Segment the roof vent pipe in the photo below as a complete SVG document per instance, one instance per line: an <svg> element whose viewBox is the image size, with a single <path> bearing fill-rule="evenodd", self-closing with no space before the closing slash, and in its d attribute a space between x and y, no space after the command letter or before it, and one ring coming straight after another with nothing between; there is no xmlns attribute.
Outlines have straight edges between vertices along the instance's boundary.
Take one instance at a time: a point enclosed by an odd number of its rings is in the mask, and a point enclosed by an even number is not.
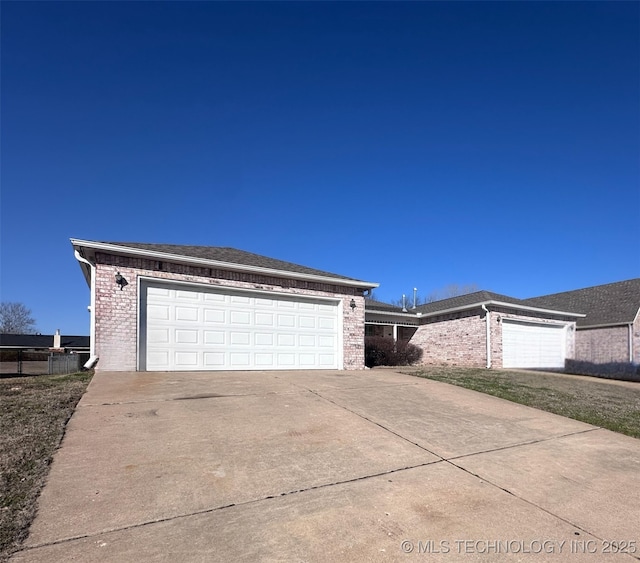
<svg viewBox="0 0 640 563"><path fill-rule="evenodd" d="M406 296L404 293L402 296L402 312L407 312L406 303Z"/></svg>
<svg viewBox="0 0 640 563"><path fill-rule="evenodd" d="M417 288L414 287L413 290L413 304L412 309L416 309L417 305Z"/></svg>

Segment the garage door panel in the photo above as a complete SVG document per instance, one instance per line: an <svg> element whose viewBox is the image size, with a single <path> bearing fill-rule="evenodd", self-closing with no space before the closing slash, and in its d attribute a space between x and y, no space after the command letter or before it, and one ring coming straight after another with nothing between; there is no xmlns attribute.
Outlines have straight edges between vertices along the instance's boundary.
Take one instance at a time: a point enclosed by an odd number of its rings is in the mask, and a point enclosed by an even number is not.
<svg viewBox="0 0 640 563"><path fill-rule="evenodd" d="M295 317L292 315L287 315L279 314L277 317L277 326L280 327L284 327L286 328L295 326Z"/></svg>
<svg viewBox="0 0 640 563"><path fill-rule="evenodd" d="M334 364L335 362L335 355L333 354L319 354L319 364L322 366L327 367Z"/></svg>
<svg viewBox="0 0 640 563"><path fill-rule="evenodd" d="M340 367L338 349L339 309L338 302L330 303L303 296L279 296L274 298L249 292L241 295L235 290L224 288L179 288L169 282L149 283L144 285L141 316L144 320L141 366L148 370L269 369L334 369Z"/></svg>
<svg viewBox="0 0 640 563"><path fill-rule="evenodd" d="M286 354L281 353L277 354L277 360L279 365L287 367L294 367L295 365L295 358L294 354Z"/></svg>
<svg viewBox="0 0 640 563"><path fill-rule="evenodd" d="M195 352L186 352L183 351L175 353L175 364L178 369L183 368L192 368L198 365L198 353L194 351Z"/></svg>
<svg viewBox="0 0 640 563"><path fill-rule="evenodd" d="M302 367L306 367L315 365L316 361L316 357L315 354L300 354L300 366Z"/></svg>
<svg viewBox="0 0 640 563"><path fill-rule="evenodd" d="M204 313L203 318L204 318L204 322L209 323L225 323L226 319L225 311L217 309L204 309Z"/></svg>
<svg viewBox="0 0 640 563"><path fill-rule="evenodd" d="M332 318L324 317L320 317L318 320L319 324L319 328L324 329L330 330L334 330L335 328L335 324L336 320Z"/></svg>
<svg viewBox="0 0 640 563"><path fill-rule="evenodd" d="M230 363L231 367L242 368L247 368L250 364L250 353L230 353Z"/></svg>
<svg viewBox="0 0 640 563"><path fill-rule="evenodd" d="M277 346L296 346L296 339L294 334L282 334L282 333L277 335Z"/></svg>
<svg viewBox="0 0 640 563"><path fill-rule="evenodd" d="M274 326L274 315L270 313L256 313L255 318L255 324L263 326Z"/></svg>
<svg viewBox="0 0 640 563"><path fill-rule="evenodd" d="M197 301L200 300L200 296L196 293L190 291L176 290L176 297L181 300L193 301Z"/></svg>
<svg viewBox="0 0 640 563"><path fill-rule="evenodd" d="M256 346L273 346L274 342L274 333L255 333L255 342Z"/></svg>
<svg viewBox="0 0 640 563"><path fill-rule="evenodd" d="M232 311L230 315L230 320L231 324L238 325L249 325L251 322L251 316L249 312L241 311L243 312L237 311Z"/></svg>
<svg viewBox="0 0 640 563"><path fill-rule="evenodd" d="M565 359L565 347L566 333L563 325L545 325L530 323L523 323L504 321L502 329L503 341L503 368L563 368Z"/></svg>
<svg viewBox="0 0 640 563"><path fill-rule="evenodd" d="M256 365L260 367L273 367L275 364L274 359L274 355L270 353L257 353L255 356L256 361Z"/></svg>
<svg viewBox="0 0 640 563"><path fill-rule="evenodd" d="M158 305L150 305L147 310L147 314L148 318L152 319L165 320L169 320L170 317L169 308L168 306Z"/></svg>
<svg viewBox="0 0 640 563"><path fill-rule="evenodd" d="M147 359L148 364L153 365L169 365L169 354L168 350L163 351L153 350L148 352Z"/></svg>
<svg viewBox="0 0 640 563"><path fill-rule="evenodd" d="M162 344L167 344L170 342L169 333L169 329L155 329L148 331L148 342Z"/></svg>
<svg viewBox="0 0 640 563"><path fill-rule="evenodd" d="M249 345L251 340L249 332L230 332L230 345L238 345L242 346Z"/></svg>
<svg viewBox="0 0 640 563"><path fill-rule="evenodd" d="M319 336L318 339L318 343L319 347L326 348L333 348L335 344L335 338L331 336Z"/></svg>
<svg viewBox="0 0 640 563"><path fill-rule="evenodd" d="M219 369L225 365L225 354L221 352L205 352L203 355L205 370L206 368L215 369Z"/></svg>
<svg viewBox="0 0 640 563"><path fill-rule="evenodd" d="M300 346L309 347L316 347L317 343L316 345L317 340L315 335L308 335L304 334L306 335L300 335L299 338L299 344Z"/></svg>
<svg viewBox="0 0 640 563"><path fill-rule="evenodd" d="M184 321L197 322L199 309L192 307L175 307L175 319L179 321Z"/></svg>
<svg viewBox="0 0 640 563"><path fill-rule="evenodd" d="M204 343L208 345L225 345L225 339L226 333L222 331L218 331L204 330Z"/></svg>
<svg viewBox="0 0 640 563"><path fill-rule="evenodd" d="M225 301L225 295L213 293L204 293L204 301L215 301L219 302L220 301Z"/></svg>
<svg viewBox="0 0 640 563"><path fill-rule="evenodd" d="M166 288L157 287L153 287L152 286L148 287L148 295L150 295L156 297L163 297L168 298L170 295L170 290Z"/></svg>
<svg viewBox="0 0 640 563"><path fill-rule="evenodd" d="M198 331L194 330L175 330L175 342L178 344L197 344L199 339L199 335Z"/></svg>
<svg viewBox="0 0 640 563"><path fill-rule="evenodd" d="M316 328L316 318L312 316L300 316L299 319L299 327L302 328L309 328L313 329Z"/></svg>

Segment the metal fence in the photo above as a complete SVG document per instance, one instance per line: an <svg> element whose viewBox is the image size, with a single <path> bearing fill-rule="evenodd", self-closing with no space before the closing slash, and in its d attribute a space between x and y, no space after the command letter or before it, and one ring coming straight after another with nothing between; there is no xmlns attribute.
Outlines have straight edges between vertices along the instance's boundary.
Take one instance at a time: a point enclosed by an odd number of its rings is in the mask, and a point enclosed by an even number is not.
<svg viewBox="0 0 640 563"><path fill-rule="evenodd" d="M88 354L84 353L64 354L57 353L41 350L31 350L15 349L13 350L4 350L0 351L0 375L4 377L10 377L18 375L57 375L74 373L80 371L88 358Z"/></svg>
<svg viewBox="0 0 640 563"><path fill-rule="evenodd" d="M48 375L54 375L75 373L81 370L80 355L78 354L51 354L48 359Z"/></svg>

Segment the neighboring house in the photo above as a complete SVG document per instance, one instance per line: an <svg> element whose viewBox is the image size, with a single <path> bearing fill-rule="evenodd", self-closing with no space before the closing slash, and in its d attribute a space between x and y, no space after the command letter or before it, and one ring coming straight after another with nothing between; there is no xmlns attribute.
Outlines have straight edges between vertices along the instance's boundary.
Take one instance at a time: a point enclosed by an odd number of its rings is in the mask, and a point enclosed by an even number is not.
<svg viewBox="0 0 640 563"><path fill-rule="evenodd" d="M66 336L58 334L52 335L30 334L0 334L0 349L9 350L61 350L77 353L85 353L89 352L90 346L90 340L89 336Z"/></svg>
<svg viewBox="0 0 640 563"><path fill-rule="evenodd" d="M133 243L111 243L71 239L72 245L91 291L91 360L87 363L105 371L269 370L288 369L362 369L364 365L364 294L379 285L229 248Z"/></svg>
<svg viewBox="0 0 640 563"><path fill-rule="evenodd" d="M565 359L574 357L576 320L584 316L569 309L533 305L518 299L485 291L474 293L437 301L410 309L405 309L374 301L366 301L366 333L412 342L423 350L422 364L466 366L470 367L549 368L563 368Z"/></svg>
<svg viewBox="0 0 640 563"><path fill-rule="evenodd" d="M586 313L585 317L578 319L577 323L575 359L599 364L613 362L632 362L640 365L640 278L523 300L530 305L542 307L564 309Z"/></svg>

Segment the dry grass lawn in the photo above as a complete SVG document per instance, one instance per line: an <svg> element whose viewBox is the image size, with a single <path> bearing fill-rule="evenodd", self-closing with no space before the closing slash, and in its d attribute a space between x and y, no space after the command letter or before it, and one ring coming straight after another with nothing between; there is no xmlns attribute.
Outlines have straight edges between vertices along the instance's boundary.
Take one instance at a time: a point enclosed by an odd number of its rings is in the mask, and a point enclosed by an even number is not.
<svg viewBox="0 0 640 563"><path fill-rule="evenodd" d="M640 382L619 382L584 376L576 376L530 371L510 371L445 367L426 367L410 373L417 376L457 385L574 419L640 439Z"/></svg>
<svg viewBox="0 0 640 563"><path fill-rule="evenodd" d="M27 535L29 526L35 515L37 498L44 484L53 455L63 436L66 425L91 378L90 372L64 376L28 376L4 378L0 380L0 561L6 561Z"/></svg>

